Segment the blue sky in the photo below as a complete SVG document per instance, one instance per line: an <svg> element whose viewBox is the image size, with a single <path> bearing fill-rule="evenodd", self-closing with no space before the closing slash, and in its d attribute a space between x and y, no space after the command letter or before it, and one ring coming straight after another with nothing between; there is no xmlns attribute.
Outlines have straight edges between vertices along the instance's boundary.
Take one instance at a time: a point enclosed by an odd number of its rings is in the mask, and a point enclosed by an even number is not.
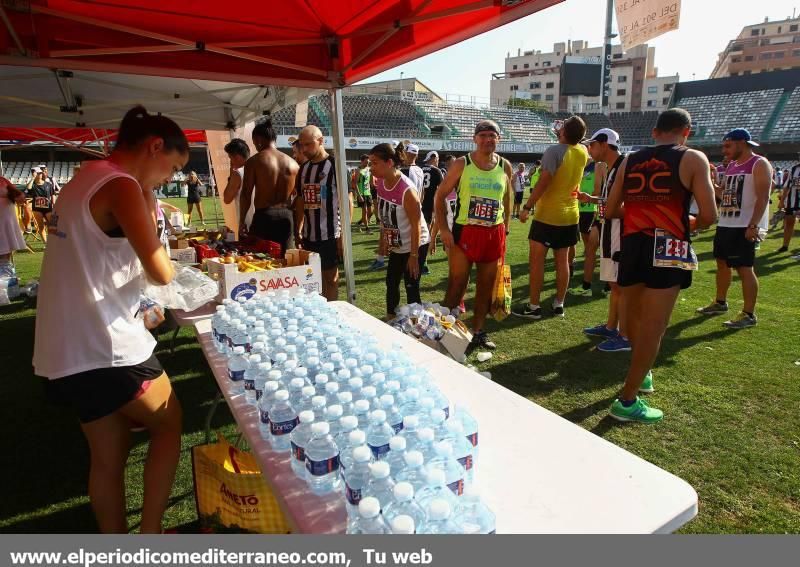
<svg viewBox="0 0 800 567"><path fill-rule="evenodd" d="M518 49L549 51L554 43L568 39L587 40L591 46L599 46L603 39L606 1L602 0L567 0L561 4L503 27L376 76L369 81L400 78L401 71L406 78L414 76L440 94L451 93L488 99L491 73L504 71L504 58L509 51L515 54ZM650 42L656 49L656 64L661 75L680 73L682 81L707 78L716 63L718 53L723 50L729 40L735 37L745 25L762 22L767 15L771 21L791 17L795 7L800 11L800 0L765 0L758 2L711 0L682 0L681 28Z"/></svg>

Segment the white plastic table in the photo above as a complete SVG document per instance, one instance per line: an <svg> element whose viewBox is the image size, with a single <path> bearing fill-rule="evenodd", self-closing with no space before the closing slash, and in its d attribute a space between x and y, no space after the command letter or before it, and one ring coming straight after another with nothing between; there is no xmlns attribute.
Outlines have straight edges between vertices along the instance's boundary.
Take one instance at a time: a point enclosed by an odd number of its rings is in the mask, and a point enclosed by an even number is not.
<svg viewBox="0 0 800 567"><path fill-rule="evenodd" d="M479 423L479 451L475 480L483 498L497 516L497 533L667 533L675 530L697 515L697 494L688 483L524 398L406 336L346 302L334 302L344 322L372 334L388 349L395 345L402 347L412 358L428 368L437 385L453 404L466 407ZM275 454L259 434L257 410L240 395L232 395L224 358L214 350L210 333L210 320L203 320L195 324L205 356L240 428L261 465L263 475L272 488L290 523L299 533L343 533L345 528L344 498L339 494L319 497L306 490L305 483L294 475L290 467L288 454Z"/></svg>

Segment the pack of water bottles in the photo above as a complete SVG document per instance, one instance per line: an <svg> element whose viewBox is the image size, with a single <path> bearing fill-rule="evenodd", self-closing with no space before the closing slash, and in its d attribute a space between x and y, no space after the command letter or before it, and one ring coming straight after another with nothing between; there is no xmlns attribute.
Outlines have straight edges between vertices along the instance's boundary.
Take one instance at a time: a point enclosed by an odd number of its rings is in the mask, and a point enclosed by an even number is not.
<svg viewBox="0 0 800 567"><path fill-rule="evenodd" d="M341 322L338 312L317 294L306 294L302 289L292 295L283 290L236 301L225 299L212 318L212 333L217 350L228 357L228 378L258 410L261 435L275 451L291 452L291 467L316 495L337 492L345 499L348 518L347 533L495 533L495 516L482 501L473 484L478 462L478 425L465 408L452 406L425 369L416 365L398 345L381 345L372 335Z"/></svg>

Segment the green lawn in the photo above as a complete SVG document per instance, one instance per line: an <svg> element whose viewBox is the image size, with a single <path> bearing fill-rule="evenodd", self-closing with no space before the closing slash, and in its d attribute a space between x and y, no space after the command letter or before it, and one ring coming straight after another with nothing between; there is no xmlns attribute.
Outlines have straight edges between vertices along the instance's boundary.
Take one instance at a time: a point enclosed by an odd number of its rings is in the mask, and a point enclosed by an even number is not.
<svg viewBox="0 0 800 567"><path fill-rule="evenodd" d="M757 270L761 277L758 327L734 333L721 327L721 319L696 317L694 309L713 298L712 230L702 234L695 244L702 264L692 288L681 294L655 370L657 392L649 399L666 413L665 421L653 426L617 425L605 415L627 369L628 355L599 354L580 329L604 321L607 303L599 292L592 299L568 299L566 318L530 322L512 318L488 328L499 347L491 361L477 366L505 386L577 424L687 480L699 492L699 516L684 528L684 532L800 532L800 373L798 343L800 304L795 297L800 264L777 252L781 238L771 233L759 254ZM0 515L0 530L8 532L91 532L95 527L85 494L88 453L75 419L44 401L41 387L30 371L35 311L24 301L0 308L0 340L7 346L0 355L5 374L0 391L7 404L5 433L0 441L6 464L3 482L8 487ZM203 418L214 393L214 382L190 329L182 330L175 355L169 355L164 338L159 347L159 358L172 378L185 412L184 452L165 523L168 527L191 523L195 518L189 449L202 441ZM354 233L358 305L378 317L384 312L384 274L365 271L374 253L376 237ZM510 240L508 260L512 266L515 301L527 300L527 226L514 225ZM135 530L141 505L141 479L147 436L136 435L128 469L129 522ZM440 252L430 262L432 274L423 278L423 298L441 301L447 274L446 260ZM19 274L23 280L38 276L41 253L17 255ZM232 417L221 409L215 422L227 435L233 434ZM553 290L552 264L548 264L544 305L548 307ZM730 299L733 310L741 306L739 285L735 280ZM185 208L185 200L173 199L175 204Z"/></svg>

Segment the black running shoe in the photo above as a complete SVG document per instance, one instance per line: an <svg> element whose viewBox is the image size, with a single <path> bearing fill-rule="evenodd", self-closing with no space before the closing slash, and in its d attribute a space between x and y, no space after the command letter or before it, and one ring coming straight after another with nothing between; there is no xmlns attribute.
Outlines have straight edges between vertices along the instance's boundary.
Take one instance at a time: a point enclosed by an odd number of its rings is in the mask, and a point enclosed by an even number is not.
<svg viewBox="0 0 800 567"><path fill-rule="evenodd" d="M557 305L559 306L554 305L553 308L553 315L559 317L564 317L565 314L565 310L563 305Z"/></svg>
<svg viewBox="0 0 800 567"><path fill-rule="evenodd" d="M788 252L788 246L782 246L776 251L779 253L783 253Z"/></svg>
<svg viewBox="0 0 800 567"><path fill-rule="evenodd" d="M490 339L485 331L479 331L474 334L467 351L472 352L477 348L481 348L489 350L495 350L497 347L495 343Z"/></svg>
<svg viewBox="0 0 800 567"><path fill-rule="evenodd" d="M538 320L542 318L542 311L541 307L534 308L533 310L528 302L513 309L512 310L512 315L519 317L531 319Z"/></svg>

